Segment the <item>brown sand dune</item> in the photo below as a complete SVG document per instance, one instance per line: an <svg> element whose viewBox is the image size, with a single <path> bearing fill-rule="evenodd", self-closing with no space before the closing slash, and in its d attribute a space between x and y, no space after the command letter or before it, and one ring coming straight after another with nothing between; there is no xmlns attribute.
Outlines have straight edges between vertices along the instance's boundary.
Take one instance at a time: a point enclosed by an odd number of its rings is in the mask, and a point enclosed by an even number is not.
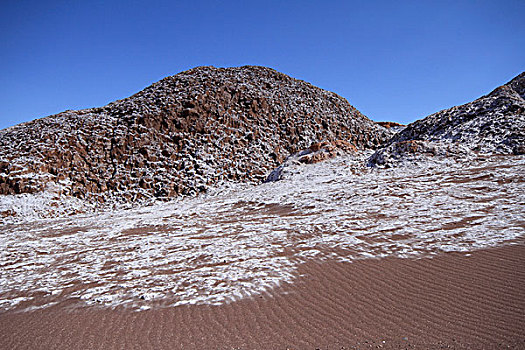
<svg viewBox="0 0 525 350"><path fill-rule="evenodd" d="M350 349L354 348L427 349L453 348L458 349L525 349L525 242L521 240L512 245L469 253L450 253L416 260L394 258L361 260L353 263L309 262L300 268L301 277L293 284L284 286L268 295L219 306L185 306L139 312L94 308L70 309L64 304L46 309L24 313L6 312L0 315L0 345L2 349L268 349Z"/></svg>

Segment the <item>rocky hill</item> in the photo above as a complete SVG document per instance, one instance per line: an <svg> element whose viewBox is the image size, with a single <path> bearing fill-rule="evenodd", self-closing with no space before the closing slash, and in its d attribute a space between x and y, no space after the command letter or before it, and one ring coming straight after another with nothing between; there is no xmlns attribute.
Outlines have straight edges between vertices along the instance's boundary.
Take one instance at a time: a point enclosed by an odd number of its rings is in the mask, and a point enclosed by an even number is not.
<svg viewBox="0 0 525 350"><path fill-rule="evenodd" d="M509 82L497 88L490 93L464 105L453 107L436 113L410 124L398 133L381 149L376 152L370 159L370 165L385 165L389 166L396 162L424 155L448 157L453 156L464 157L469 154L525 154L525 71Z"/></svg>
<svg viewBox="0 0 525 350"><path fill-rule="evenodd" d="M69 195L94 202L117 198L127 202L147 198L165 198L202 192L225 181L260 182L289 155L322 140L342 140L360 149L375 149L391 137L392 132L368 119L348 103L344 98L268 68L251 66L236 68L199 67L164 79L128 98L111 103L103 107L62 113L16 126L0 131L0 194L36 193L51 189L59 194Z"/></svg>

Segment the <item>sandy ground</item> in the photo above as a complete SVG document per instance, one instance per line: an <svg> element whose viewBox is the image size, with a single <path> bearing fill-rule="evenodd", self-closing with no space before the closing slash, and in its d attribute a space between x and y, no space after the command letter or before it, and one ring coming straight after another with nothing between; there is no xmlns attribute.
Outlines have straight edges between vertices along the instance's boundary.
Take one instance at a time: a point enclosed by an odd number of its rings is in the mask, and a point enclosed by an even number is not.
<svg viewBox="0 0 525 350"><path fill-rule="evenodd" d="M459 349L525 348L525 243L521 240L512 245L466 253L444 253L433 258L413 259L386 258L361 260L351 263L312 261L300 267L301 277L292 284L285 285L267 294L219 306L183 306L138 312L123 309L73 308L64 303L50 308L29 312L5 312L0 315L0 345L2 349L351 349L355 348L426 349L454 348Z"/></svg>

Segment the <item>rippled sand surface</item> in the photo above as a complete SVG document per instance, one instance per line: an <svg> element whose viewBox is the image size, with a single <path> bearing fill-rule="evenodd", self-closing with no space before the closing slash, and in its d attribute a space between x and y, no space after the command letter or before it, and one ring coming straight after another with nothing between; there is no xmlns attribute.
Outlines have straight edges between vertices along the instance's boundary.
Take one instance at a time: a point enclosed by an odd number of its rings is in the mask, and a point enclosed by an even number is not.
<svg viewBox="0 0 525 350"><path fill-rule="evenodd" d="M474 250L511 243L525 233L525 157L493 156L461 163L431 163L393 169L371 169L360 166L361 161L351 158L340 158L327 162L300 167L284 180L253 187L232 188L217 194L134 209L0 226L0 309L29 310L67 301L79 306L94 304L113 307L126 306L137 310L187 304L221 304L266 293L280 285L294 282L300 275L300 266L310 261L345 262L361 259L392 257L411 258L430 257L443 252L457 251L466 254Z"/></svg>

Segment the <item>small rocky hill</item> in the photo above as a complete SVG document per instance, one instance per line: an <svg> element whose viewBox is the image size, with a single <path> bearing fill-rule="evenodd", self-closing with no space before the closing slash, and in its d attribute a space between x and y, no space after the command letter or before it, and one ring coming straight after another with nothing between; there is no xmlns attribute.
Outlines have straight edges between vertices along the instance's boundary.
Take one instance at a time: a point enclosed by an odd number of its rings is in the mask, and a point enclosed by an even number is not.
<svg viewBox="0 0 525 350"><path fill-rule="evenodd" d="M0 131L0 194L15 194L40 192L52 188L60 193L94 201L104 202L116 198L128 202L143 198L165 198L202 192L224 181L260 182L289 155L324 140L342 140L360 149L375 149L391 137L392 132L368 119L348 103L344 98L268 68L251 66L236 68L199 67L164 79L128 98L111 103L103 107L62 113L16 126Z"/></svg>
<svg viewBox="0 0 525 350"><path fill-rule="evenodd" d="M370 159L370 165L386 165L421 154L436 156L458 156L463 157L470 152L490 154L525 154L525 71L506 84L497 88L487 95L481 97L472 102L441 111L410 124L398 133L381 149L376 152Z"/></svg>

